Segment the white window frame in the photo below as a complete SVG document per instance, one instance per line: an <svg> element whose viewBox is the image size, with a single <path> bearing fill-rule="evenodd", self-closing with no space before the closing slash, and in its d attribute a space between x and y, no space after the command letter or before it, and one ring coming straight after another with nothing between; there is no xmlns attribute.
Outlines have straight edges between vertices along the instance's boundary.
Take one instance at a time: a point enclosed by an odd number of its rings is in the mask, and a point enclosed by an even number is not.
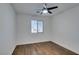
<svg viewBox="0 0 79 59"><path fill-rule="evenodd" d="M42 25L44 25L42 20L31 20L31 33L42 33L44 28L43 29L44 26ZM36 25L36 32L33 31L33 27L34 29L32 22L32 21L36 21L37 22ZM41 25L41 29L40 30L42 31L39 31L39 28ZM38 26L38 24L39 24L39 25Z"/></svg>

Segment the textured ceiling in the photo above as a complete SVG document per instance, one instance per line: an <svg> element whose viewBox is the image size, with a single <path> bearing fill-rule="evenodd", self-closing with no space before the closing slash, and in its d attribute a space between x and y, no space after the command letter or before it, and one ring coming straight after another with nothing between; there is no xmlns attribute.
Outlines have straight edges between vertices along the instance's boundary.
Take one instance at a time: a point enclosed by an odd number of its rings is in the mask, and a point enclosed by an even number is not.
<svg viewBox="0 0 79 59"><path fill-rule="evenodd" d="M43 3L13 3L11 4L14 9L16 12L17 13L23 14L36 15L41 15L37 13L36 12L36 11L42 9L43 7ZM51 15L55 15L63 12L70 9L79 5L79 3L47 3L47 7L59 6L57 7L59 8L52 10L51 10L53 14ZM48 14L47 14L47 16L52 16Z"/></svg>

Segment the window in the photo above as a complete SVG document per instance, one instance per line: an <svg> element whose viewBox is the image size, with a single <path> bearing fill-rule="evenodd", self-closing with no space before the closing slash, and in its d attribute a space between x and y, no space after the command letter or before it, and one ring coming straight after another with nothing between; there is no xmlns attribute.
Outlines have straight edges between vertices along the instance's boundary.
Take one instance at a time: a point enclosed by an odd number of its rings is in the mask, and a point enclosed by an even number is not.
<svg viewBox="0 0 79 59"><path fill-rule="evenodd" d="M43 22L42 21L38 21L38 32L43 32Z"/></svg>
<svg viewBox="0 0 79 59"><path fill-rule="evenodd" d="M43 21L36 20L32 20L31 23L31 32L34 33L43 32Z"/></svg>
<svg viewBox="0 0 79 59"><path fill-rule="evenodd" d="M31 32L33 33L37 33L37 21L36 20L32 20L31 23Z"/></svg>

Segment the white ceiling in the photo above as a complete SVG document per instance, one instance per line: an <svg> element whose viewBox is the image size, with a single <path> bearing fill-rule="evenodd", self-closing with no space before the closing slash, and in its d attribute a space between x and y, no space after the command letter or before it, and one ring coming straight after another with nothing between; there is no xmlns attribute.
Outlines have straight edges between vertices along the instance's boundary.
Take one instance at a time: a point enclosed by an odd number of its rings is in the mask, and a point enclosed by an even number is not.
<svg viewBox="0 0 79 59"><path fill-rule="evenodd" d="M36 13L36 11L43 8L43 3L15 3L11 4L16 12L17 13L23 14L34 15L39 15L41 14ZM52 10L51 10L53 14L51 15L55 15L63 12L70 9L79 5L79 3L47 3L47 7L59 6L57 7L59 8ZM48 14L47 16L52 16Z"/></svg>

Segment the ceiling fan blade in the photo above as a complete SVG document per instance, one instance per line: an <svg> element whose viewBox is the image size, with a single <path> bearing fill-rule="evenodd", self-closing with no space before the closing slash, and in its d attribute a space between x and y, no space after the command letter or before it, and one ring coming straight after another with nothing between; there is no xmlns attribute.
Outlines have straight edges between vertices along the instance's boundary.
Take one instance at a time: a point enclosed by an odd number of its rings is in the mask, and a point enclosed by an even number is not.
<svg viewBox="0 0 79 59"><path fill-rule="evenodd" d="M53 6L55 7L46 8L49 10L55 9L59 7L57 6Z"/></svg>
<svg viewBox="0 0 79 59"><path fill-rule="evenodd" d="M52 12L48 10L48 13L52 14Z"/></svg>
<svg viewBox="0 0 79 59"><path fill-rule="evenodd" d="M43 8L47 8L47 4L45 3L43 6Z"/></svg>
<svg viewBox="0 0 79 59"><path fill-rule="evenodd" d="M40 13L40 11L36 11L36 13Z"/></svg>

